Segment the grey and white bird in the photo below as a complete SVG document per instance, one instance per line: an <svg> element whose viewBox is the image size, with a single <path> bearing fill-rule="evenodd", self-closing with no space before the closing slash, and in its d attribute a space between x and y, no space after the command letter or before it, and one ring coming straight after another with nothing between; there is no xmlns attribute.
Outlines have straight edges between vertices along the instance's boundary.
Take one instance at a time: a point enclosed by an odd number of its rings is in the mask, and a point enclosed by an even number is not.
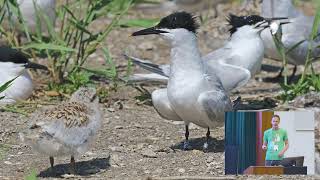
<svg viewBox="0 0 320 180"><path fill-rule="evenodd" d="M10 87L1 93L0 92L0 97L5 96L4 99L0 99L0 105L6 104L10 104L15 103L19 101L25 100L31 96L34 88L34 85L31 77L27 69L40 69L47 70L46 66L35 63L29 61L26 55L19 51L15 49L8 47L2 46L4 47L0 47L0 85L1 85L15 78L16 78L12 83Z"/></svg>
<svg viewBox="0 0 320 180"><path fill-rule="evenodd" d="M170 42L171 46L170 70L167 88L156 90L152 92L152 101L155 108L162 117L166 119L185 122L186 128L184 148L188 149L188 139L189 135L188 126L190 122L207 129L207 140L203 147L207 150L210 133L210 128L224 125L224 112L232 110L232 104L228 95L217 73L222 68L209 64L210 60L215 61L222 57L227 53L231 53L232 46L216 52L216 54L210 54L206 57L212 57L212 59L201 58L197 42L196 31L198 27L194 17L190 14L185 12L177 12L163 18L158 25L136 32L131 35L136 36L152 34L157 34ZM269 26L267 21L263 18L259 16L252 16L244 17L230 16L230 23L234 25L230 30L235 38L234 40L236 43L241 36L233 33L240 32L245 33L248 31L256 33ZM248 63L248 66L252 67L252 71L257 71L259 64L255 63ZM255 35L247 34L245 38L254 39ZM240 43L234 46L243 46L243 42ZM225 63L225 67L234 67ZM235 74L239 72L235 70L230 72ZM248 53L246 48L240 49ZM250 78L250 72L246 73ZM231 74L224 74L227 76ZM235 67L241 67L240 65Z"/></svg>
<svg viewBox="0 0 320 180"><path fill-rule="evenodd" d="M231 14L228 20L231 27L230 30L231 36L224 46L206 55L201 58L205 65L210 67L220 79L225 90L229 92L246 84L250 78L260 71L264 53L264 47L263 42L260 36L261 31L269 27L269 23L273 20L283 20L287 18L269 18L269 19L254 15L250 16L236 16ZM160 65L154 64L149 61L139 59L131 56L126 56L136 64L154 73L152 74L136 74L129 78L134 81L152 80L155 81L165 81L170 75L170 65ZM281 21L281 24L288 22Z"/></svg>
<svg viewBox="0 0 320 180"><path fill-rule="evenodd" d="M19 133L21 140L29 145L37 152L44 155L49 156L51 167L54 165L54 157L65 156L71 156L71 166L70 170L73 175L76 171L75 162L75 156L85 153L90 148L97 133L101 125L102 114L101 114L95 88L80 87L76 92L72 94L71 99L67 102L52 107L48 107L40 110L31 115L30 120L31 124L27 129Z"/></svg>
<svg viewBox="0 0 320 180"><path fill-rule="evenodd" d="M28 28L29 32L34 33L36 32L37 24L37 19L40 18L41 26L41 28L43 32L47 32L48 31L48 27L47 22L48 22L54 27L56 19L56 11L55 13L56 0L17 0L18 6L20 9L20 11L24 21ZM16 24L19 22L18 17L15 16L11 11L7 9L7 15L11 14L13 22ZM17 29L20 33L25 31L22 27L17 26L15 26L19 28ZM47 16L47 21L46 21L44 16ZM37 14L38 11L38 16Z"/></svg>
<svg viewBox="0 0 320 180"><path fill-rule="evenodd" d="M316 58L320 56L320 49L315 47L320 46L320 37L313 41L309 41L312 30L313 25L314 17L304 15L300 10L296 9L291 0L263 0L261 8L261 15L265 17L287 17L290 19L290 23L281 26L282 30L282 37L281 39L285 47L288 49L292 47L299 42L303 41L298 47L293 50L287 55L287 59L289 63L295 65L295 67L291 77L295 74L297 65L304 65L305 63L307 53L309 44L310 44L313 49L311 56L312 58ZM261 32L261 36L263 40L265 48L265 56L275 60L283 61L281 57L277 51L275 44L269 30L267 29ZM281 71L278 77L280 77L282 72ZM320 33L320 29L319 27L318 33Z"/></svg>

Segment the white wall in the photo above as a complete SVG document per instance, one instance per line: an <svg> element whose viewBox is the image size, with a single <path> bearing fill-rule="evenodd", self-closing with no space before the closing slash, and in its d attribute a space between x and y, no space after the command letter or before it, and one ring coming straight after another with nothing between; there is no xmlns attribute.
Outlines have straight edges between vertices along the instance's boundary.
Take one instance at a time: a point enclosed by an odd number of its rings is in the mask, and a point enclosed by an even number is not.
<svg viewBox="0 0 320 180"><path fill-rule="evenodd" d="M289 143L289 148L285 154L285 157L300 156L304 156L304 166L308 166L308 174L314 174L315 162L314 151L315 153L314 136L314 112L310 111L287 111L285 112L281 111L277 111L273 113L279 115L281 119L280 123L280 127L287 130Z"/></svg>

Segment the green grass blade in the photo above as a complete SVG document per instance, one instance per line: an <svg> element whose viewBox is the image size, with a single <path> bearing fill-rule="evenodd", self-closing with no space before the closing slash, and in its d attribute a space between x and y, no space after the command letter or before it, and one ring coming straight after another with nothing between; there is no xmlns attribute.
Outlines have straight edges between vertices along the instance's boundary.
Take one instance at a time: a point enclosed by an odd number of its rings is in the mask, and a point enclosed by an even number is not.
<svg viewBox="0 0 320 180"><path fill-rule="evenodd" d="M0 93L3 92L10 87L13 81L17 78L18 78L18 76L16 77L13 79L12 79L0 86ZM4 96L2 96L1 98L0 96L0 100L4 98Z"/></svg>
<svg viewBox="0 0 320 180"><path fill-rule="evenodd" d="M76 52L76 49L72 48L59 45L52 44L48 43L31 43L22 47L23 50L31 49L44 50L51 50L67 52Z"/></svg>
<svg viewBox="0 0 320 180"><path fill-rule="evenodd" d="M154 26L158 23L160 19L156 18L158 19L137 19L125 20L121 20L118 24L119 26L126 27L137 27L146 28Z"/></svg>
<svg viewBox="0 0 320 180"><path fill-rule="evenodd" d="M286 54L288 54L298 47L300 45L306 41L307 40L302 40L300 41L291 47L286 51Z"/></svg>

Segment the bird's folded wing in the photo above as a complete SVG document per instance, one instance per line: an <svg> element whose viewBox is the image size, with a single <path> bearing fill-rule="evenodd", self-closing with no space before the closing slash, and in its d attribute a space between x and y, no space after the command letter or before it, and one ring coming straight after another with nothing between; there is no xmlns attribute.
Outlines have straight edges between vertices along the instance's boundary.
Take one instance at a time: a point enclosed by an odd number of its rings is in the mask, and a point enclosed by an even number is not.
<svg viewBox="0 0 320 180"><path fill-rule="evenodd" d="M205 62L212 71L213 72L218 76L224 87L227 92L231 91L244 85L250 80L251 76L251 75L250 71L242 67L233 64L240 58L237 56L232 56L227 52L229 51L227 48L226 53L228 54L222 54L222 51L217 52L216 54L212 54L209 56L205 57L206 61ZM211 58L213 59L208 59Z"/></svg>
<svg viewBox="0 0 320 180"><path fill-rule="evenodd" d="M219 120L223 121L223 119L221 119L223 116L225 111L230 111L232 110L232 106L231 102L229 98L226 94L221 91L210 91L202 93L201 93L198 99L198 102L205 112L210 120L214 121Z"/></svg>
<svg viewBox="0 0 320 180"><path fill-rule="evenodd" d="M157 82L161 83L159 82L167 83L168 79L168 77L160 75L156 73L150 73L146 74L136 74L130 75L128 81L129 79L129 82Z"/></svg>
<svg viewBox="0 0 320 180"><path fill-rule="evenodd" d="M149 71L166 77L169 77L170 73L170 65L168 64L163 65L159 65L155 64L150 61L146 60L144 60L131 56L124 54L126 55L124 55L127 60L131 60L135 65L137 65L142 68Z"/></svg>

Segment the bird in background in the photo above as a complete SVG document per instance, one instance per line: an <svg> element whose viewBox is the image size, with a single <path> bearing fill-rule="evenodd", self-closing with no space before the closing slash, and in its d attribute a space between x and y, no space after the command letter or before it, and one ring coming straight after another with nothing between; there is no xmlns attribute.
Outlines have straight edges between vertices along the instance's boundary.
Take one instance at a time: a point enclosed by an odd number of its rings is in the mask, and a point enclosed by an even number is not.
<svg viewBox="0 0 320 180"><path fill-rule="evenodd" d="M10 87L4 91L0 93L0 97L4 96L4 98L0 100L0 105L9 104L15 103L19 101L25 100L31 96L34 88L34 85L31 77L27 69L37 69L48 70L46 66L42 65L29 61L26 55L18 50L8 47L4 46L0 48L0 86L11 80L15 78Z"/></svg>
<svg viewBox="0 0 320 180"><path fill-rule="evenodd" d="M291 0L263 0L261 8L261 15L265 17L287 17L290 19L290 23L280 26L282 34L281 40L286 48L289 49L299 42L303 41L299 46L294 49L286 56L289 63L294 65L294 69L289 81L294 77L296 71L297 65L304 65L305 63L308 50L308 46L311 45L313 51L311 55L312 58L317 59L320 55L320 49L315 47L320 46L320 37L312 41L309 40L312 30L314 20L314 16L306 16L299 10L294 6ZM267 29L261 32L261 36L263 40L265 48L265 56L274 60L283 61L277 50L270 31ZM281 77L282 72L283 68L277 77ZM320 32L320 27L318 30L318 35Z"/></svg>
<svg viewBox="0 0 320 180"><path fill-rule="evenodd" d="M72 95L69 101L55 106L49 107L39 110L32 114L29 120L31 122L29 127L21 132L19 134L21 140L31 146L34 151L50 157L49 158L52 169L54 165L54 157L67 156L71 156L70 165L70 173L76 174L75 157L84 153L90 148L101 125L102 115L100 111L98 99L95 88L87 87L81 87L74 93Z"/></svg>
<svg viewBox="0 0 320 180"><path fill-rule="evenodd" d="M35 33L37 28L37 19L40 18L40 20L41 28L42 32L48 32L48 26L47 24L44 16L47 16L48 21L53 27L55 26L56 16L55 8L56 4L56 0L17 0L17 3L24 21L26 25L28 28L29 33ZM18 16L17 18L15 15L9 10L11 9L7 9L7 13L6 14L7 16L12 15L12 20L15 25L19 24ZM24 29L20 26L15 26L18 27L19 37L24 31ZM36 16L40 15L39 17ZM38 11L38 15L37 14Z"/></svg>
<svg viewBox="0 0 320 180"><path fill-rule="evenodd" d="M229 60L233 60L235 55L231 47L243 46L243 42L241 42L241 34L244 33L249 42L254 40L259 37L259 32L269 26L267 20L259 16L247 16L239 17L234 15L230 16L229 22L233 25L230 31L235 39L233 45L225 49L221 49L214 54L210 54L204 58L201 57L198 47L196 32L198 28L197 22L193 16L186 12L176 12L161 19L160 23L156 26L132 33L133 36L137 36L155 34L169 41L171 45L170 62L170 67L167 88L159 89L152 92L152 100L154 107L163 118L178 121L184 121L186 126L184 149L188 149L189 145L189 123L193 123L203 128L207 128L206 141L203 147L205 151L208 147L208 143L210 135L210 128L224 125L224 111L232 111L232 104L228 95L217 72L224 71L216 66L215 63L210 64L211 62L227 55ZM246 66L250 66L253 73L259 69L260 64L249 62L257 55L251 54L246 57ZM234 74L241 71L235 70L229 72ZM248 48L243 48L240 50L248 52ZM234 66L224 63L226 67ZM249 69L246 77L250 77ZM261 55L263 55L263 48L261 48Z"/></svg>
<svg viewBox="0 0 320 180"><path fill-rule="evenodd" d="M228 21L231 28L229 29L230 35L230 39L226 42L224 46L206 55L201 57L201 60L214 71L221 81L225 90L229 92L246 84L249 80L252 77L260 71L264 53L264 47L263 42L260 36L261 31L269 27L269 25L265 25L260 29L263 20L269 23L274 20L281 20L280 24L284 24L287 18L263 18L259 16L238 16L230 14ZM167 81L170 76L170 67L168 64L160 65L155 64L150 61L141 59L127 55L127 59L133 61L133 63L153 73L149 74L135 74L129 78L134 81ZM256 21L260 19L262 21Z"/></svg>

